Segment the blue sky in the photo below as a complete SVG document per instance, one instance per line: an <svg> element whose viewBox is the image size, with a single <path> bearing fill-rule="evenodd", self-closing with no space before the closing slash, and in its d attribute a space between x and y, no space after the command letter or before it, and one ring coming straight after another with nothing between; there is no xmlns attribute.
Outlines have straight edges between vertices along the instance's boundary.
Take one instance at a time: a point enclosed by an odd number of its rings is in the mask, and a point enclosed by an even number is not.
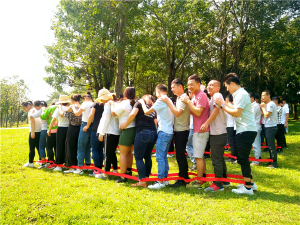
<svg viewBox="0 0 300 225"><path fill-rule="evenodd" d="M47 64L46 51L44 46L52 44L54 41L54 33L50 30L51 22L59 0L29 0L23 1L19 0L7 1L0 1L0 27L1 31L0 40L0 61L1 67L0 74L0 78L16 75L23 79L24 79L30 90L29 96L31 100L47 100L47 95L54 91L43 79L47 74L44 69Z"/></svg>

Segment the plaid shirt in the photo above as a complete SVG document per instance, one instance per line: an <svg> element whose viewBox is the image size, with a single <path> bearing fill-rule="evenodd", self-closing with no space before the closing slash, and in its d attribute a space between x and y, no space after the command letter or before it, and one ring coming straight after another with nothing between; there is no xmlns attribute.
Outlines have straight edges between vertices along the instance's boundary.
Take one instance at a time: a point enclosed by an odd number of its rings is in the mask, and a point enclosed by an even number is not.
<svg viewBox="0 0 300 225"><path fill-rule="evenodd" d="M281 106L277 106L277 124L282 124L281 121L282 114L283 108Z"/></svg>

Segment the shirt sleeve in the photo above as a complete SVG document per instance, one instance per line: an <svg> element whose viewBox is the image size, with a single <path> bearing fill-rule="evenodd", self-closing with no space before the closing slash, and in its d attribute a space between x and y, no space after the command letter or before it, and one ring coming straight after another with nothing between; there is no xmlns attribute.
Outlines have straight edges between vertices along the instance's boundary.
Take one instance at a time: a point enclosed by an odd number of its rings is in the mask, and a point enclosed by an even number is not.
<svg viewBox="0 0 300 225"><path fill-rule="evenodd" d="M185 110L186 106L186 103L182 102L181 99L178 99L177 104L176 105L177 109Z"/></svg>
<svg viewBox="0 0 300 225"><path fill-rule="evenodd" d="M80 109L85 110L87 106L88 105L84 102L83 102L80 107Z"/></svg>
<svg viewBox="0 0 300 225"><path fill-rule="evenodd" d="M39 110L35 112L31 115L33 118L37 118L41 116L42 112L42 109Z"/></svg>
<svg viewBox="0 0 300 225"><path fill-rule="evenodd" d="M223 100L224 103L224 99L222 94L220 93L215 93L213 96L214 102L214 106L218 108L221 108L215 103L215 99L220 98Z"/></svg>
<svg viewBox="0 0 300 225"><path fill-rule="evenodd" d="M244 95L238 95L235 97L234 106L236 109L241 108L239 109L244 109L246 104L244 99Z"/></svg>
<svg viewBox="0 0 300 225"><path fill-rule="evenodd" d="M125 109L126 105L126 100L123 101L119 103L115 103L115 112L117 116L120 116Z"/></svg>
<svg viewBox="0 0 300 225"><path fill-rule="evenodd" d="M98 126L97 133L101 135L105 135L106 132L112 115L111 112L111 108L109 104L107 102L104 106L104 110Z"/></svg>
<svg viewBox="0 0 300 225"><path fill-rule="evenodd" d="M162 109L167 106L163 101L157 100L152 107L154 109L157 111L161 110Z"/></svg>
<svg viewBox="0 0 300 225"><path fill-rule="evenodd" d="M273 106L275 105L271 104L267 104L266 107L266 111L269 112L273 112L274 111L274 107Z"/></svg>
<svg viewBox="0 0 300 225"><path fill-rule="evenodd" d="M201 94L196 97L195 98L194 103L196 107L201 108L205 108L209 105L208 104L207 96L203 94Z"/></svg>
<svg viewBox="0 0 300 225"><path fill-rule="evenodd" d="M58 118L59 114L59 108L57 107L54 112L52 116L52 118Z"/></svg>

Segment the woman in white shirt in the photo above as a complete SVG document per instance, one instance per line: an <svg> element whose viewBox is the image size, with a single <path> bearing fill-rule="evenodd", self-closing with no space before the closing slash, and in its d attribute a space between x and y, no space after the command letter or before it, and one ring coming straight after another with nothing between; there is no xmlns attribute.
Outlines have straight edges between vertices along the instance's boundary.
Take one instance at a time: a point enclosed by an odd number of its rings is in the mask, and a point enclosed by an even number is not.
<svg viewBox="0 0 300 225"><path fill-rule="evenodd" d="M80 116L82 113L82 122L78 139L78 146L77 153L78 167L83 167L84 165L84 161L88 167L91 163L91 153L90 155L91 148L90 139L92 127L91 125L87 130L88 131L83 131L83 128L87 125L88 119L88 117L91 111L93 104L93 99L90 92L88 90L87 94L83 95L83 102L80 107L79 110L76 110L75 106L72 107L73 111L76 116ZM78 169L73 173L78 174L82 174L84 173L82 169Z"/></svg>
<svg viewBox="0 0 300 225"><path fill-rule="evenodd" d="M29 162L28 162L22 166L26 167L30 167L32 168L34 167L33 160L35 156L35 149L39 150L39 141L41 129L41 122L40 118L30 118L33 113L35 113L36 109L34 108L32 103L31 101L27 101L22 103L22 107L27 113L28 111L29 130L30 131L29 136Z"/></svg>
<svg viewBox="0 0 300 225"><path fill-rule="evenodd" d="M114 93L110 93L107 89L103 89L99 93L97 101L104 103L104 110L98 127L97 132L99 135L99 141L102 142L104 141L104 148L105 158L104 163L105 161L104 168L105 172L109 172L113 165L113 172L118 172L117 158L116 153L116 149L118 145L120 136L119 119L118 117L112 116L111 111L111 105L107 102L111 100L118 101ZM109 176L103 173L95 175L96 178L106 179Z"/></svg>
<svg viewBox="0 0 300 225"><path fill-rule="evenodd" d="M59 105L54 112L52 116L52 120L50 125L49 127L48 134L50 137L51 133L51 129L53 125L56 121L57 118L58 120L58 124L56 140L56 145L55 164L64 164L65 162L65 145L69 123L69 119L63 116L63 112L67 111L68 110L68 106L71 101L69 100L67 95L60 95L59 101L55 104L59 104ZM62 171L62 167L58 167L54 168L54 171Z"/></svg>
<svg viewBox="0 0 300 225"><path fill-rule="evenodd" d="M131 170L132 168L133 156L132 151L135 135L135 119L125 129L121 131L119 142L120 154L120 165L121 173L129 175L133 175ZM130 114L135 103L135 91L134 87L127 87L124 92L124 96L123 100L119 103L117 103L110 101L112 108L112 114L119 117L119 124L126 122L128 117ZM121 182L127 182L127 178L119 177L120 178L114 181L118 183Z"/></svg>
<svg viewBox="0 0 300 225"><path fill-rule="evenodd" d="M45 160L46 155L45 151L46 147L47 129L47 124L48 126L47 120L42 120L41 118L41 123L42 123L40 136L39 141L39 152L40 160ZM40 117L42 113L47 107L47 103L44 101L35 101L34 103L34 107L36 110L36 112L32 114L30 118L40 118ZM42 163L38 169L45 168L46 168L47 164L46 163Z"/></svg>

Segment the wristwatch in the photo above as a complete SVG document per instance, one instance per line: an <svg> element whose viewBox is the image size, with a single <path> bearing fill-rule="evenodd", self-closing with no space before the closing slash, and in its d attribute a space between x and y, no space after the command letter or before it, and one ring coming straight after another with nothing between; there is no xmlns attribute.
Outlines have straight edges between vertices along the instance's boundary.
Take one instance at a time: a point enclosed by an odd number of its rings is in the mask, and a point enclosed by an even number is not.
<svg viewBox="0 0 300 225"><path fill-rule="evenodd" d="M222 109L225 105L226 104L223 104L219 107Z"/></svg>

